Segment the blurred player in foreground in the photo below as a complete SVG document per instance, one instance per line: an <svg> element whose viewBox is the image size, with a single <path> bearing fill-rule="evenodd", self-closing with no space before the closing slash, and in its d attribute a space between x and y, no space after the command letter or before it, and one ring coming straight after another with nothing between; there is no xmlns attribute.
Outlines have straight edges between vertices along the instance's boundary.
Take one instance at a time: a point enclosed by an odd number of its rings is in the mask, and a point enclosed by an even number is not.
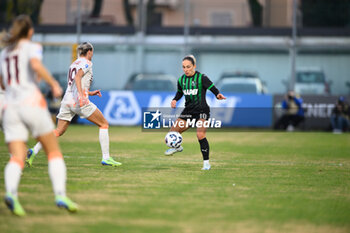
<svg viewBox="0 0 350 233"><path fill-rule="evenodd" d="M197 121L202 121L203 123L208 120L210 116L210 109L206 101L206 91L209 90L215 95L218 100L226 99L218 90L207 76L197 71L196 70L196 58L192 55L185 56L182 61L182 67L185 74L178 79L178 89L176 95L171 103L171 108L176 108L177 101L185 94L185 107L180 116L176 121L176 126L173 125L170 131L175 131L181 133L187 130L190 126L186 126L186 121L194 119ZM203 166L202 170L210 170L211 167L209 161L209 144L206 138L206 129L203 124L203 127L197 127L197 136L202 154L203 158ZM177 152L182 152L183 148L181 146L177 148L171 148L166 151L164 155L171 155ZM185 127L181 127L182 124Z"/></svg>
<svg viewBox="0 0 350 233"><path fill-rule="evenodd" d="M5 138L11 158L5 168L5 187L6 189L5 202L8 207L15 215L22 216L26 214L19 201L18 202L17 192L26 156L26 143L29 131L43 146L48 158L48 171L53 187L57 207L63 207L72 212L78 211L78 206L66 196L66 167L56 138L53 132L54 127L44 99L36 84L36 75L45 80L50 86L55 97L62 96L62 90L58 83L50 74L41 62L42 58L42 49L41 45L31 42L31 38L34 33L32 23L29 17L25 15L21 15L16 18L13 23L8 36L4 38L6 46L1 53L0 58L0 82L5 91L5 103L3 119L3 126L5 134Z"/></svg>
<svg viewBox="0 0 350 233"><path fill-rule="evenodd" d="M102 152L102 159L101 164L104 165L114 166L114 167L122 165L122 164L114 160L109 153L109 138L108 129L109 125L107 120L106 120L101 112L96 106L96 105L89 101L88 96L92 96L97 95L101 97L100 90L91 91L89 90L93 79L92 65L91 58L92 60L94 50L92 44L85 42L78 46L77 50L79 58L70 65L67 77L68 79L68 85L62 101L59 113L57 116L58 120L57 127L54 131L57 137L63 135L69 126L72 119L76 114L83 118L85 118L99 127L99 139ZM28 166L31 166L36 154L41 150L42 146L39 141L33 148L28 150L27 158L26 162Z"/></svg>
<svg viewBox="0 0 350 233"><path fill-rule="evenodd" d="M2 128L2 118L4 105L5 97L5 93L3 89L2 90L2 85L0 85L0 131Z"/></svg>

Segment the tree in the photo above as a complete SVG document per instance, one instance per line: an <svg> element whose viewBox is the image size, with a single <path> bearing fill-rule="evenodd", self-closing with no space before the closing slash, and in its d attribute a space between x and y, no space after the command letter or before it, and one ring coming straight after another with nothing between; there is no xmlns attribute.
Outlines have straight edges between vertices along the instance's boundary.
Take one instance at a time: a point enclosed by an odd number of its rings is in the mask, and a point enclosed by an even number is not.
<svg viewBox="0 0 350 233"><path fill-rule="evenodd" d="M154 25L158 22L155 21L157 21L155 13L155 8L156 8L155 4L155 0L148 0L147 7L147 24L148 26L153 25Z"/></svg>
<svg viewBox="0 0 350 233"><path fill-rule="evenodd" d="M4 23L6 22L7 8L7 1L2 1L4 0L0 1L0 23Z"/></svg>
<svg viewBox="0 0 350 233"><path fill-rule="evenodd" d="M131 6L129 0L123 0L123 4L125 17L127 22L129 26L133 26L134 22L131 12Z"/></svg>
<svg viewBox="0 0 350 233"><path fill-rule="evenodd" d="M260 3L256 0L248 0L249 2L250 9L252 17L254 27L255 26L261 26L262 24L262 7Z"/></svg>
<svg viewBox="0 0 350 233"><path fill-rule="evenodd" d="M36 0L31 9L32 9L32 11L30 15L31 18L34 24L39 24L40 22L39 23L40 15L41 8L43 1L44 0Z"/></svg>
<svg viewBox="0 0 350 233"><path fill-rule="evenodd" d="M0 23L10 23L16 17L21 14L26 14L30 16L34 24L39 24L41 6L43 2L43 0L30 0L32 1L24 0L1 0L0 3Z"/></svg>
<svg viewBox="0 0 350 233"><path fill-rule="evenodd" d="M90 17L95 18L99 17L101 12L103 1L104 0L94 0L94 5L92 11L90 15Z"/></svg>
<svg viewBox="0 0 350 233"><path fill-rule="evenodd" d="M147 25L152 25L159 24L157 14L155 11L156 6L155 1L156 0L148 0L147 5L147 13L146 11L147 19ZM123 4L125 17L127 22L129 26L133 26L134 24L134 20L131 13L132 7L129 1L130 0L123 0ZM146 0L142 0L144 1Z"/></svg>
<svg viewBox="0 0 350 233"><path fill-rule="evenodd" d="M302 21L304 27L350 27L350 0L334 0L330 1L318 0L301 0Z"/></svg>

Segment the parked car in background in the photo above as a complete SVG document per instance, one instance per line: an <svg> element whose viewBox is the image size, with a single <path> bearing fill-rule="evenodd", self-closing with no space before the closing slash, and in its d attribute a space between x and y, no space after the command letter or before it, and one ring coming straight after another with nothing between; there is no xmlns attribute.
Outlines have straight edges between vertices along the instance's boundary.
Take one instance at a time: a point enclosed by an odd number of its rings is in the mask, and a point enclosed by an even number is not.
<svg viewBox="0 0 350 233"><path fill-rule="evenodd" d="M259 77L256 73L252 72L241 71L238 71L234 72L224 72L220 77L220 79L227 78L259 78Z"/></svg>
<svg viewBox="0 0 350 233"><path fill-rule="evenodd" d="M239 93L263 94L267 94L267 88L266 88L264 83L259 77L256 73L246 72L234 72L230 73L223 73L218 81L216 85L219 90L224 93L226 92Z"/></svg>
<svg viewBox="0 0 350 233"><path fill-rule="evenodd" d="M330 92L330 88L331 82L327 82L326 79L325 75L322 69L317 67L313 68L298 68L296 72L296 77L294 89L295 92L302 95L328 95L332 92Z"/></svg>
<svg viewBox="0 0 350 233"><path fill-rule="evenodd" d="M159 73L136 73L138 74L133 74L129 79L125 86L124 90L145 91L176 91L177 89L176 83L177 81L175 77L171 75L167 74Z"/></svg>
<svg viewBox="0 0 350 233"><path fill-rule="evenodd" d="M236 93L241 93L262 94L266 94L266 92L262 83L260 79L254 78L248 78L250 79L244 78L223 78L216 85L220 92L225 93L229 92Z"/></svg>

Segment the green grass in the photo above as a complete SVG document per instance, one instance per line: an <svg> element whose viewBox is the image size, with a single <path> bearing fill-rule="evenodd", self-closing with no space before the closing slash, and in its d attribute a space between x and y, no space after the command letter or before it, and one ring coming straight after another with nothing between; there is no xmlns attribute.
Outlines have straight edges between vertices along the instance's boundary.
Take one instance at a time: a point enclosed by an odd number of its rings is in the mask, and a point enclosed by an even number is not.
<svg viewBox="0 0 350 233"><path fill-rule="evenodd" d="M111 154L124 165L117 168L100 166L101 155L97 127L72 125L60 140L68 171L67 191L69 196L82 207L78 214L70 214L55 207L51 186L48 176L46 158L41 151L37 156L33 168L25 168L19 190L19 198L27 213L25 219L12 216L3 203L0 207L0 232L125 232L129 233L144 232L198 233L215 232L221 233L244 232L350 232L350 134L335 135L330 133L309 133L239 132L209 132L207 136L210 146L212 171L201 171L202 161L196 136L194 131L184 133L184 151L171 157L162 156L166 147L164 143L164 133L141 132L139 127L110 127ZM3 169L8 161L8 154L1 133L0 138L0 194L4 195ZM33 145L35 141L31 139L28 145Z"/></svg>

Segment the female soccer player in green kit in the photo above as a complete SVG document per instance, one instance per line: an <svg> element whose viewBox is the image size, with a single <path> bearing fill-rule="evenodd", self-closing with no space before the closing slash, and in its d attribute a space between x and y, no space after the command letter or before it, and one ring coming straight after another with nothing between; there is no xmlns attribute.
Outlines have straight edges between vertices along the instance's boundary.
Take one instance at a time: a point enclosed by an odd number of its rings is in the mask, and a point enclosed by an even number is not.
<svg viewBox="0 0 350 233"><path fill-rule="evenodd" d="M209 144L206 138L206 127L204 127L204 122L208 120L210 116L210 109L206 101L206 91L209 90L215 95L219 101L227 98L223 95L222 95L207 76L196 70L196 58L192 55L186 55L182 61L182 66L184 73L178 80L177 88L177 92L171 103L171 108L176 108L177 101L185 94L185 108L170 130L171 131L175 131L181 133L187 130L190 126L186 125L186 120L191 120L202 121L203 124L196 124L198 125L202 125L202 127L197 127L197 136L202 154L203 158L203 166L202 170L210 170L211 167L209 161ZM177 152L182 152L184 147L180 146L177 148L171 148L166 151L164 155L171 155Z"/></svg>

